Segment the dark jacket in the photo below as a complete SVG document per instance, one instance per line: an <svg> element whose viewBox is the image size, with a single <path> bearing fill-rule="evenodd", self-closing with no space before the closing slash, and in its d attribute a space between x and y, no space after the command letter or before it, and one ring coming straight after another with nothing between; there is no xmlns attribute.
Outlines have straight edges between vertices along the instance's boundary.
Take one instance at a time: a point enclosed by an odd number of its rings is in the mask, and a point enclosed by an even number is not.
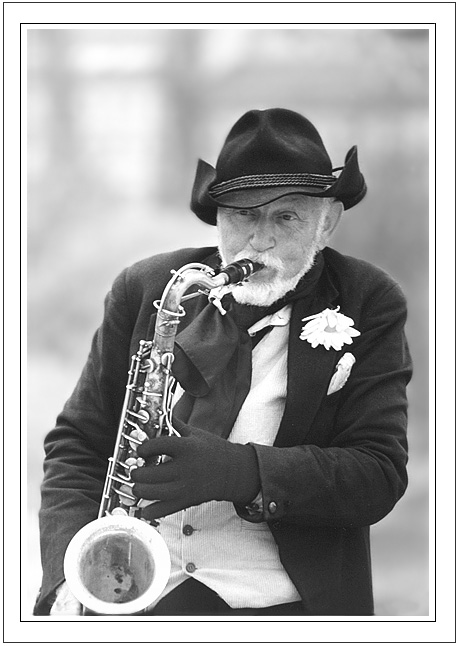
<svg viewBox="0 0 459 646"><path fill-rule="evenodd" d="M314 300L294 302L290 326L287 395L285 410L274 447L256 445L264 504L263 518L267 521L277 543L281 560L302 598L306 615L373 615L369 534L369 527L386 516L405 491L407 453L406 432L407 414L406 385L411 375L411 362L404 333L407 303L399 287L386 273L363 261L347 257L327 248L323 252L325 263ZM153 309L152 302L160 297L173 269L192 261L206 261L215 249L185 249L145 259L120 273L106 299L104 319L93 340L90 355L75 390L45 441L46 455L40 521L44 578L34 614L48 614L53 591L63 579L62 562L67 544L78 529L96 517L109 457L112 453L125 390L130 356L137 351L139 340L146 337ZM342 313L352 318L361 335L338 351L315 347L299 338L305 317L339 305ZM346 385L335 393L327 396L328 386L338 360L346 352L352 352L356 360ZM207 302L204 296L191 300L184 325ZM236 511L249 520L242 508Z"/></svg>

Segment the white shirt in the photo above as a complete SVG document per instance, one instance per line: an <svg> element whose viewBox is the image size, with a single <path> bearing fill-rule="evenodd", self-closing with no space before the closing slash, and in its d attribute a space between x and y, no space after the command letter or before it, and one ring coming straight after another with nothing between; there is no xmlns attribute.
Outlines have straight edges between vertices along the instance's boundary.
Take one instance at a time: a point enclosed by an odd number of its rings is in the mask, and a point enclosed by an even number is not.
<svg viewBox="0 0 459 646"><path fill-rule="evenodd" d="M264 607L300 600L300 596L280 562L277 545L266 522L251 523L242 519L236 512L232 503L211 501L176 513L161 519L159 529L169 548L172 562L171 575L168 584L156 603L191 575L216 592L233 608ZM254 347L252 354L252 375L251 388L241 408L228 440L244 444L250 442L266 445L273 445L285 407L287 379L288 327L292 308L288 305L278 312L263 319L249 329L249 335L270 325L275 327ZM182 394L176 393L176 398Z"/></svg>

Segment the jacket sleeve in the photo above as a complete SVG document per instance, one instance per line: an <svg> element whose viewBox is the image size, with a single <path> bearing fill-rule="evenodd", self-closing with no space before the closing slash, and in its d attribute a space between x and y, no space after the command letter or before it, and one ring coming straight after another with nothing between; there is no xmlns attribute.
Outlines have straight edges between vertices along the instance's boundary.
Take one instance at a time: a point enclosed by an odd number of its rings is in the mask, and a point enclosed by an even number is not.
<svg viewBox="0 0 459 646"><path fill-rule="evenodd" d="M406 436L407 414L406 386L411 376L411 361L404 332L406 316L406 301L399 287L395 284L377 297L369 298L357 326L362 335L343 351L353 351L356 360L347 383L341 390L324 399L308 434L304 445L283 448L255 445L262 484L263 510L258 516L249 515L238 507L237 512L251 522L273 521L277 527L291 523L305 526L352 527L371 525L384 517L403 494L407 485L407 443Z"/></svg>
<svg viewBox="0 0 459 646"><path fill-rule="evenodd" d="M39 514L43 576L42 586L33 614L48 614L56 587L64 580L63 561L66 548L75 533L83 526L97 517L101 494L107 468L107 459L112 454L123 401L128 368L130 340L133 326L129 316L125 285L126 273L122 272L114 283L112 289L106 298L104 319L94 338L88 359L74 391L57 420L55 428L45 438L44 478L41 489L42 501Z"/></svg>

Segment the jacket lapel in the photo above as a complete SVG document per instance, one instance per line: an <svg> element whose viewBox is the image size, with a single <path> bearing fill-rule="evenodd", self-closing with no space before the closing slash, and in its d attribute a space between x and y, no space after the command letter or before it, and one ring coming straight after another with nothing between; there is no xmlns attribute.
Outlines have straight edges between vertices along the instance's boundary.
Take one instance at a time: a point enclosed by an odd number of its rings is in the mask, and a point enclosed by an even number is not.
<svg viewBox="0 0 459 646"><path fill-rule="evenodd" d="M320 405L327 392L328 386L336 365L338 352L332 348L327 351L323 345L314 348L305 340L300 340L299 336L305 323L302 319L313 314L317 314L327 307L333 307L338 295L337 291L328 281L327 288L316 298L311 301L305 300L300 300L294 303L291 319L289 337L288 372L286 405L284 414L274 446L292 446L303 443L310 429L312 423Z"/></svg>

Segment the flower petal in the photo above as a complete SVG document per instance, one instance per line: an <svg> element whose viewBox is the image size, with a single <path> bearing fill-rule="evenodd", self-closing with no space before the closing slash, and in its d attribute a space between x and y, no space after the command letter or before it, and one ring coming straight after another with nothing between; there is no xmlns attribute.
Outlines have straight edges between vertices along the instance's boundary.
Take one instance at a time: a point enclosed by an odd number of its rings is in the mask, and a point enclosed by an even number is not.
<svg viewBox="0 0 459 646"><path fill-rule="evenodd" d="M331 344L335 350L340 350L343 346L343 341L341 336L337 335L333 335L331 340Z"/></svg>
<svg viewBox="0 0 459 646"><path fill-rule="evenodd" d="M308 335L307 340L311 343L316 343L316 345L323 342L323 333L322 331L318 331Z"/></svg>
<svg viewBox="0 0 459 646"><path fill-rule="evenodd" d="M319 317L323 316L323 312L320 312L320 313L309 316L302 319L302 321L307 321L319 318Z"/></svg>
<svg viewBox="0 0 459 646"><path fill-rule="evenodd" d="M311 335L307 338L307 340L311 345L314 348L318 346L319 344L323 343L323 338L321 333L317 334Z"/></svg>
<svg viewBox="0 0 459 646"><path fill-rule="evenodd" d="M333 344L334 338L335 337L334 333L325 333L324 336L324 346L328 351Z"/></svg>
<svg viewBox="0 0 459 646"><path fill-rule="evenodd" d="M308 333L312 331L325 329L325 321L316 320L315 321L311 321L308 323L303 327L303 331L307 332Z"/></svg>
<svg viewBox="0 0 459 646"><path fill-rule="evenodd" d="M340 315L333 311L329 311L326 318L327 318L327 322L329 327L334 328L337 326L338 322L338 316L340 316Z"/></svg>

